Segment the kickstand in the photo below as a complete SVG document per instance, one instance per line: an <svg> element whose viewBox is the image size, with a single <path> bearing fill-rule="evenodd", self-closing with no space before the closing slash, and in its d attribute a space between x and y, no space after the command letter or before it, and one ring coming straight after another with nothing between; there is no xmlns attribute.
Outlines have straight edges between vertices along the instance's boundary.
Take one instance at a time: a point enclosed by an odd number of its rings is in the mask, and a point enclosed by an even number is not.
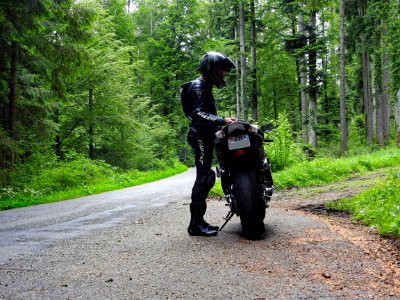
<svg viewBox="0 0 400 300"><path fill-rule="evenodd" d="M219 230L220 232L224 227L230 220L234 215L235 214L231 211L230 211L225 218L226 221L224 223Z"/></svg>

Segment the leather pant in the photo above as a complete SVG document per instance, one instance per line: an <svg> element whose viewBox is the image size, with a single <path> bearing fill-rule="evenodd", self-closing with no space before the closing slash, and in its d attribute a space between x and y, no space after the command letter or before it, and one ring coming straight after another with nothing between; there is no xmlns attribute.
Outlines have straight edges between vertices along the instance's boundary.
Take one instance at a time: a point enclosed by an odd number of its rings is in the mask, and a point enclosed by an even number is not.
<svg viewBox="0 0 400 300"><path fill-rule="evenodd" d="M189 130L187 139L194 152L195 156L196 175L196 179L192 191L192 204L199 204L197 205L205 204L209 192L215 183L215 172L211 168L213 157L213 153L215 142L215 136L202 136L198 135L195 131Z"/></svg>

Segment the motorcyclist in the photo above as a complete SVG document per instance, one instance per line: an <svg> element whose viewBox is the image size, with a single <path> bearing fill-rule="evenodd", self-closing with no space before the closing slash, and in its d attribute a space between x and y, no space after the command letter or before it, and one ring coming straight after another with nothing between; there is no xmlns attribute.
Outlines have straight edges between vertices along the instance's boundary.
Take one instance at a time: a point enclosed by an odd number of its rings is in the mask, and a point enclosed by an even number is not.
<svg viewBox="0 0 400 300"><path fill-rule="evenodd" d="M191 218L188 230L189 235L196 236L215 236L218 232L218 227L210 225L204 220L204 215L207 207L206 200L209 192L215 183L215 173L211 168L213 153L215 142L215 133L221 125L229 124L235 121L235 118L218 116L212 90L214 85L218 88L222 88L225 84L224 77L226 73L236 68L235 64L226 56L218 52L207 52L201 59L198 69L201 73L200 77L182 86L181 94L181 98L184 111L190 122L187 140L195 153L196 179L192 191L190 208Z"/></svg>

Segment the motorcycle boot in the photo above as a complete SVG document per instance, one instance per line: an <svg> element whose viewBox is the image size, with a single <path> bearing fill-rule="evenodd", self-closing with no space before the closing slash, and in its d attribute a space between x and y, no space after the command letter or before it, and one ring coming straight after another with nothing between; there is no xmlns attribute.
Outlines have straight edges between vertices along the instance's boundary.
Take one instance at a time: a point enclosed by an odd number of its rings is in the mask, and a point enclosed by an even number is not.
<svg viewBox="0 0 400 300"><path fill-rule="evenodd" d="M211 226L206 222L204 221L203 216L205 212L205 207L204 209L205 204L201 203L197 204L198 203L191 203L190 206L191 219L189 224L188 231L189 235L194 236L216 236L218 233L218 227L212 226Z"/></svg>
<svg viewBox="0 0 400 300"><path fill-rule="evenodd" d="M210 230L218 231L219 227L217 226L210 225L209 223L204 220L204 216L206 212L207 207L206 203L201 203L203 204L199 204L200 216L201 216L200 219L201 224L208 227L209 231Z"/></svg>

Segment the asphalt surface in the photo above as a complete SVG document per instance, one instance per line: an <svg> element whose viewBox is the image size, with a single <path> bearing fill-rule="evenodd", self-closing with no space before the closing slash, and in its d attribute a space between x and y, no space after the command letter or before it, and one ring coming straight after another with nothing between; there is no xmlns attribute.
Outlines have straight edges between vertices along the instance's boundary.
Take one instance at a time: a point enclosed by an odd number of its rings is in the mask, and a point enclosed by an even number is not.
<svg viewBox="0 0 400 300"><path fill-rule="evenodd" d="M389 279L385 263L370 256L360 244L353 241L327 221L304 212L279 205L279 196L274 196L272 204L266 213L267 236L261 241L250 241L242 238L239 218L234 217L215 238L190 237L186 231L189 220L189 209L190 193L194 178L193 169L182 174L153 183L127 189L51 204L0 212L0 299L277 299L400 299L399 286ZM212 200L208 202L207 219L210 223L222 225L227 210L223 202Z"/></svg>

